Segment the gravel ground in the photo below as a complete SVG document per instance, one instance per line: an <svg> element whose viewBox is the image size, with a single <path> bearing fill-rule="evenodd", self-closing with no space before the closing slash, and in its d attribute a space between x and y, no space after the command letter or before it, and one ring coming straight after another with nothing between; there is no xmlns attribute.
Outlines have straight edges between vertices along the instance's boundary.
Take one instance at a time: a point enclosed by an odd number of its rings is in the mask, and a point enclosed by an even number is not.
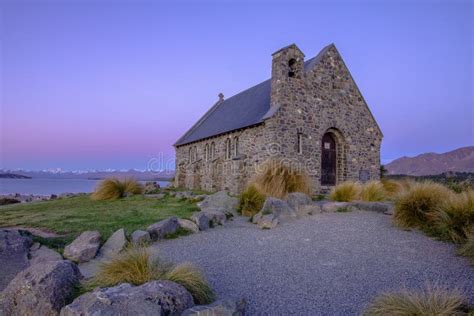
<svg viewBox="0 0 474 316"><path fill-rule="evenodd" d="M465 258L456 256L454 245L433 240L417 232L401 230L392 226L390 216L369 212L358 211L346 213L322 213L281 225L272 230L261 230L242 218L237 219L227 225L189 236L150 245L151 252L176 263L187 261L192 262L202 268L219 298L231 297L248 299L247 313L251 315L262 314L336 315L359 314L378 293L403 287L416 288L435 283L463 289L470 302L474 304L474 270Z"/></svg>

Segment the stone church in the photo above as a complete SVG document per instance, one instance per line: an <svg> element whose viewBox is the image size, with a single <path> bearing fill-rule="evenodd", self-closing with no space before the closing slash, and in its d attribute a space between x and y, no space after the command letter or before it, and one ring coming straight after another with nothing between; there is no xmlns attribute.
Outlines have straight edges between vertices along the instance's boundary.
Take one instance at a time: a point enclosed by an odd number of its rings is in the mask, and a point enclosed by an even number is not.
<svg viewBox="0 0 474 316"><path fill-rule="evenodd" d="M226 99L221 93L217 102L174 144L176 152L176 163L175 186L212 191L225 190L235 193L241 192L251 177L261 169L262 163L269 160L279 160L307 173L310 177L313 193L326 191L336 184L350 180L363 182L379 178L380 158L380 148L383 135L368 106L334 44L324 47L316 57L306 60L304 53L294 43L273 53L271 78L265 81Z"/></svg>

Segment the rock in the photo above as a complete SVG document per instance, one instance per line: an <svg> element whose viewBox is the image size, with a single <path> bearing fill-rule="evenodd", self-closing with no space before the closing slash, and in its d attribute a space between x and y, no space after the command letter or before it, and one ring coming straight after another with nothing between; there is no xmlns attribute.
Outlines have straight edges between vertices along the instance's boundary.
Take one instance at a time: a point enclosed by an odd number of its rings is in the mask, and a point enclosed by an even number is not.
<svg viewBox="0 0 474 316"><path fill-rule="evenodd" d="M0 229L0 281L0 291L4 289L8 284L17 274L19 272L29 266L28 255L29 249L32 244L32 241L30 237L22 234L17 230L12 230Z"/></svg>
<svg viewBox="0 0 474 316"><path fill-rule="evenodd" d="M61 311L61 316L103 315L121 315L125 316L146 315L181 315L182 312L190 308L194 305L192 296L184 287L176 283L169 281L163 281L159 280L146 283L139 286L135 286L125 283L109 288L99 288L91 292L82 295L77 298L70 304L64 307Z"/></svg>
<svg viewBox="0 0 474 316"><path fill-rule="evenodd" d="M297 217L296 213L293 210L288 204L287 202L273 197L268 197L265 201L263 206L260 212L263 215L272 214L281 222L287 221Z"/></svg>
<svg viewBox="0 0 474 316"><path fill-rule="evenodd" d="M218 300L211 304L207 305L203 305L195 306L186 310L182 314L182 316L237 316L241 316L245 315L246 300L242 299L240 300L226 299L221 299L223 300Z"/></svg>
<svg viewBox="0 0 474 316"><path fill-rule="evenodd" d="M137 230L132 233L131 238L132 243L137 245L142 244L146 244L152 241L149 233L146 231L141 230Z"/></svg>
<svg viewBox="0 0 474 316"><path fill-rule="evenodd" d="M122 228L113 233L104 244L100 249L99 254L100 257L111 258L119 253L126 247L127 241L125 234L125 230Z"/></svg>
<svg viewBox="0 0 474 316"><path fill-rule="evenodd" d="M100 233L96 231L85 231L79 236L70 244L65 247L64 252L64 257L73 261L78 262L86 262L94 258L96 255L100 245Z"/></svg>
<svg viewBox="0 0 474 316"><path fill-rule="evenodd" d="M209 209L205 211L200 211L203 212L207 215L206 216L210 219L210 226L213 227L217 226L218 225L224 225L225 221L226 223L227 217L223 210L213 210Z"/></svg>
<svg viewBox="0 0 474 316"><path fill-rule="evenodd" d="M199 229L203 231L206 230L210 227L210 219L205 213L201 211L202 212L197 212L192 214L191 219L199 228Z"/></svg>
<svg viewBox="0 0 474 316"><path fill-rule="evenodd" d="M325 202L322 206L322 211L325 212L335 212L340 211L346 209L346 210L350 208L350 206L351 206L349 202Z"/></svg>
<svg viewBox="0 0 474 316"><path fill-rule="evenodd" d="M143 189L143 193L146 194L155 194L160 192L160 186L157 182L153 181L148 181L150 182L146 182Z"/></svg>
<svg viewBox="0 0 474 316"><path fill-rule="evenodd" d="M313 204L313 202L311 198L307 195L303 193L298 192L289 193L286 199L288 203L289 206L296 212L298 211L300 207Z"/></svg>
<svg viewBox="0 0 474 316"><path fill-rule="evenodd" d="M356 201L358 202L353 202L352 201L351 206L359 210L372 211L381 213L389 215L392 215L394 206L390 203L378 202L370 202Z"/></svg>
<svg viewBox="0 0 474 316"><path fill-rule="evenodd" d="M256 223L261 229L270 229L275 228L278 224L278 219L272 214L267 214L259 217Z"/></svg>
<svg viewBox="0 0 474 316"><path fill-rule="evenodd" d="M161 221L151 225L146 229L149 233L152 240L154 241L165 238L167 234L174 234L179 227L178 223L178 219L175 217L171 217L169 218Z"/></svg>
<svg viewBox="0 0 474 316"><path fill-rule="evenodd" d="M194 194L192 191L177 191L174 196L179 199L186 199L193 198Z"/></svg>
<svg viewBox="0 0 474 316"><path fill-rule="evenodd" d="M10 283L4 291L0 300L0 315L57 315L75 289L81 277L80 273L76 265L70 261L65 260L41 263L33 265L19 273Z"/></svg>
<svg viewBox="0 0 474 316"><path fill-rule="evenodd" d="M178 223L179 227L185 230L195 233L199 232L199 227L193 222L189 220L185 219L178 219Z"/></svg>
<svg viewBox="0 0 474 316"><path fill-rule="evenodd" d="M35 243L30 249L30 262L29 260L30 265L54 261L58 261L63 260L63 257L57 252L43 245L38 244L40 243Z"/></svg>
<svg viewBox="0 0 474 316"><path fill-rule="evenodd" d="M203 211L214 211L218 210L223 212L229 215L236 215L237 212L238 200L237 198L229 196L226 191L219 191L219 192L206 196L203 201L200 202L196 205Z"/></svg>

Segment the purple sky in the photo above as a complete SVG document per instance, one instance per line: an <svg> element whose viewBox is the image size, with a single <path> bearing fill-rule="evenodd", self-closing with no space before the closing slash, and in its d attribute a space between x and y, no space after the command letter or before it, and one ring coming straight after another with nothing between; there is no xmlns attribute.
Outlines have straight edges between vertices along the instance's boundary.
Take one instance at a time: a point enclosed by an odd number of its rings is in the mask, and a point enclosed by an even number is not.
<svg viewBox="0 0 474 316"><path fill-rule="evenodd" d="M473 84L473 1L438 1L301 2L293 1L216 2L152 1L21 1L3 0L0 5L1 75L1 168L56 169L146 168L150 159L162 155L166 161L174 157L173 144L218 98L219 91L228 97L270 77L271 53L294 41L310 59L323 47L332 42L336 44L385 135L382 150L383 163L404 155L414 155L429 151L442 152L473 144L474 107Z"/></svg>

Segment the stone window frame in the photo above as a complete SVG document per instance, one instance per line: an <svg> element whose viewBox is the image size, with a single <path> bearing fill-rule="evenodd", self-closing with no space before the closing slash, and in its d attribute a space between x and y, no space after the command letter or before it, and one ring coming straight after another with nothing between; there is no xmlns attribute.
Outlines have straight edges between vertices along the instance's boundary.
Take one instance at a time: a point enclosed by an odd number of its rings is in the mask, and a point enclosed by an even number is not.
<svg viewBox="0 0 474 316"><path fill-rule="evenodd" d="M210 158L209 145L210 144L206 143L205 148L205 160L208 161L209 161Z"/></svg>
<svg viewBox="0 0 474 316"><path fill-rule="evenodd" d="M238 157L239 153L239 138L240 137L236 136L234 138L233 153L234 157Z"/></svg>
<svg viewBox="0 0 474 316"><path fill-rule="evenodd" d="M225 143L225 159L227 160L231 159L232 142L230 137L227 137Z"/></svg>
<svg viewBox="0 0 474 316"><path fill-rule="evenodd" d="M297 153L299 154L303 154L303 133L300 131L298 131L297 134Z"/></svg>
<svg viewBox="0 0 474 316"><path fill-rule="evenodd" d="M211 142L210 149L210 154L211 160L215 160L214 159L216 155L215 148L215 142L213 142L215 141Z"/></svg>
<svg viewBox="0 0 474 316"><path fill-rule="evenodd" d="M293 78L296 77L296 70L297 60L294 58L290 58L288 61L288 76L289 78Z"/></svg>

